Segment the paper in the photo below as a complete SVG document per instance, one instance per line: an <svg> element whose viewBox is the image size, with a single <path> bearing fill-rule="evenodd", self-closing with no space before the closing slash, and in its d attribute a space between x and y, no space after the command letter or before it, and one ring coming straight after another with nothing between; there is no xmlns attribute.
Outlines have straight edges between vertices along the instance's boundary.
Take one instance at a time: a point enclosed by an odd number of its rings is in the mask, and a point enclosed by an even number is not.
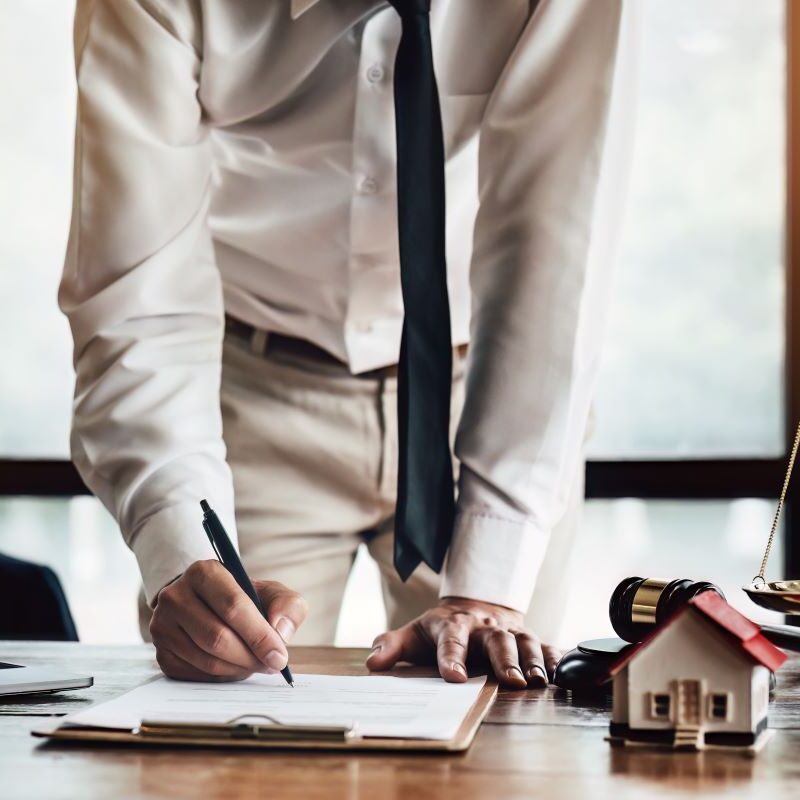
<svg viewBox="0 0 800 800"><path fill-rule="evenodd" d="M486 678L476 678L462 684L449 684L439 678L404 678L385 676L351 676L295 675L295 688L287 685L281 675L255 675L245 681L234 683L194 683L158 678L118 697L67 717L63 724L130 730L137 728L143 720L224 724L242 715L268 715L283 724L312 724L354 727L359 736L445 740L453 738L481 691Z"/></svg>

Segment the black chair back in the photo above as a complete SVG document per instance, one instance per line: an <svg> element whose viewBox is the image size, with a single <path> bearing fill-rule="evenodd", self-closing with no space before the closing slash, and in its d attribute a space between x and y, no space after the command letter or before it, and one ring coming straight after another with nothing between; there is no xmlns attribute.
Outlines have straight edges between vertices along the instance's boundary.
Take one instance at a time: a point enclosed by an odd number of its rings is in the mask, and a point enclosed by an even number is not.
<svg viewBox="0 0 800 800"><path fill-rule="evenodd" d="M25 561L0 554L0 640L29 640L78 641L77 631L61 584L55 573L49 567Z"/></svg>

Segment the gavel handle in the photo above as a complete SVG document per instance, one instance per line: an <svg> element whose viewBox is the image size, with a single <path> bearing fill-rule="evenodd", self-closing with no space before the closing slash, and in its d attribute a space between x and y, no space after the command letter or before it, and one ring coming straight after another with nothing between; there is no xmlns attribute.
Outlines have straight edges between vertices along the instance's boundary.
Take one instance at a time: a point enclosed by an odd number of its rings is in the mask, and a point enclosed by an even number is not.
<svg viewBox="0 0 800 800"><path fill-rule="evenodd" d="M800 652L800 628L794 626L782 625L761 625L761 629L763 636L778 647L789 651Z"/></svg>

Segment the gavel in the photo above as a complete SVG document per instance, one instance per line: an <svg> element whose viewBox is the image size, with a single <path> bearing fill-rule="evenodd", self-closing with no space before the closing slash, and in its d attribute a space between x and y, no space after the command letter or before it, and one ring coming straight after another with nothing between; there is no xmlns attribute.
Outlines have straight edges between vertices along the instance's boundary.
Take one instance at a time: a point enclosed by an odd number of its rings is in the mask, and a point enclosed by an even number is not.
<svg viewBox="0 0 800 800"><path fill-rule="evenodd" d="M723 591L712 582L677 579L669 581L631 576L621 581L612 594L609 604L610 623L620 639L601 639L584 641L563 656L555 671L554 684L562 688L588 691L602 689L607 683L609 669L621 652L632 644L640 641L650 632L701 593L712 590L724 599ZM760 625L762 634L775 645L787 650L800 652L800 628L777 625Z"/></svg>
<svg viewBox="0 0 800 800"><path fill-rule="evenodd" d="M670 581L633 577L622 580L613 592L609 605L609 615L612 626L619 637L629 643L637 642L698 595L707 591L715 591L723 600L726 596L717 585L708 581L694 581L687 579L678 579ZM782 625L760 625L763 636L777 646L791 651L800 652L800 628Z"/></svg>

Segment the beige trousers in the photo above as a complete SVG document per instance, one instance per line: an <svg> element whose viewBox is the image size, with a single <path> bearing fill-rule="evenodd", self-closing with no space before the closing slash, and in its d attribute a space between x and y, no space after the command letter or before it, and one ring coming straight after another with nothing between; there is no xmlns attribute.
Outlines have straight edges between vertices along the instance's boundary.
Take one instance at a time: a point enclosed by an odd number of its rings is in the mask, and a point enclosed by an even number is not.
<svg viewBox="0 0 800 800"><path fill-rule="evenodd" d="M294 644L332 644L347 580L361 542L379 567L388 625L396 628L436 603L440 576L422 564L405 584L399 580L393 566L393 515L396 496L397 456L396 379L353 378L345 369L295 357L253 355L245 342L229 336L224 343L221 400L225 441L234 479L239 546L244 566L253 578L276 580L301 593L309 603L309 616L293 640ZM528 624L546 641L556 641L566 599L567 570L583 492L582 469L566 516L552 535L528 615ZM455 435L464 396L464 361L456 358L452 393L451 436ZM142 629L146 632L147 610L143 608Z"/></svg>

